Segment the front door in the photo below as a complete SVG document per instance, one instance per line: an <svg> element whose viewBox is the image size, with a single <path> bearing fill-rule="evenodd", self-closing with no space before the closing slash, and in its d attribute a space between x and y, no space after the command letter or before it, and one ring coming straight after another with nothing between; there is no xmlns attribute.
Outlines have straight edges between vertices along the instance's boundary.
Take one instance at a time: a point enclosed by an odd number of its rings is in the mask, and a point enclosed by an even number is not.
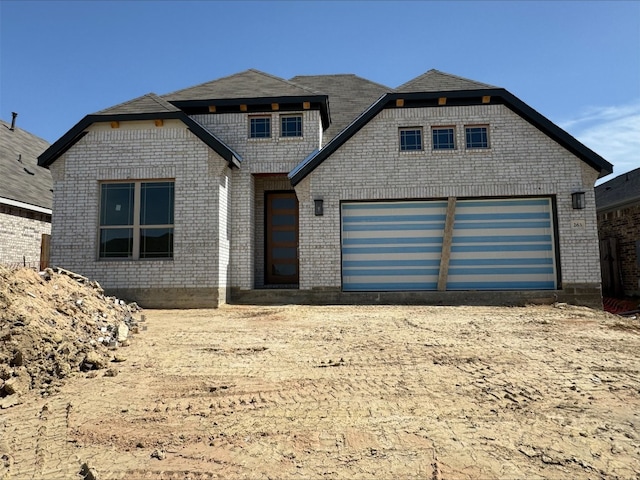
<svg viewBox="0 0 640 480"><path fill-rule="evenodd" d="M298 203L295 192L265 192L265 199L266 238L265 247L265 284L284 284L297 285L299 280L298 269Z"/></svg>

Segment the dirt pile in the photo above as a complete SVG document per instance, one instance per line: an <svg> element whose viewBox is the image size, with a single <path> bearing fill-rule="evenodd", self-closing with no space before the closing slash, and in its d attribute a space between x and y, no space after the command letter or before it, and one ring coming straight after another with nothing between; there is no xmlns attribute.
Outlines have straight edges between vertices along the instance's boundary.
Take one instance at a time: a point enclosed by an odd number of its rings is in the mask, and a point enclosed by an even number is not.
<svg viewBox="0 0 640 480"><path fill-rule="evenodd" d="M105 296L99 284L79 275L59 269L39 273L30 269L10 269L0 266L0 408L19 403L21 395L32 389L38 389L44 396L55 392L60 385L62 380L75 372L99 370L109 367L110 362L123 360L116 350L121 346L127 346L129 332L139 328L133 315L140 310L135 303L128 304L114 297ZM105 375L115 375L118 371L112 367Z"/></svg>

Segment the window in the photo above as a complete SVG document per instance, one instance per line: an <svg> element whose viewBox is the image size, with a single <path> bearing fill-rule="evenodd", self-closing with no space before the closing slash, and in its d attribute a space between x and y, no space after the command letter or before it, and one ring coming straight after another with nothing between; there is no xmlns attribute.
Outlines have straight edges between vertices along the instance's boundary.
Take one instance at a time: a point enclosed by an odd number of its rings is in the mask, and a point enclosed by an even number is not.
<svg viewBox="0 0 640 480"><path fill-rule="evenodd" d="M271 117L250 117L250 138L271 138Z"/></svg>
<svg viewBox="0 0 640 480"><path fill-rule="evenodd" d="M160 181L156 182L101 183L99 249L99 259L115 258L141 259L156 258L173 258L174 204L174 181Z"/></svg>
<svg viewBox="0 0 640 480"><path fill-rule="evenodd" d="M289 115L285 116L281 116L281 126L280 137L302 137L302 116L298 115Z"/></svg>
<svg viewBox="0 0 640 480"><path fill-rule="evenodd" d="M485 148L489 148L488 137L488 128L485 126L475 126L471 127L465 127L466 135L466 148L469 149Z"/></svg>
<svg viewBox="0 0 640 480"><path fill-rule="evenodd" d="M419 151L423 149L422 144L422 128L403 128L399 130L400 134L400 151Z"/></svg>
<svg viewBox="0 0 640 480"><path fill-rule="evenodd" d="M432 142L434 150L450 150L455 149L455 131L453 127L433 127L432 130Z"/></svg>

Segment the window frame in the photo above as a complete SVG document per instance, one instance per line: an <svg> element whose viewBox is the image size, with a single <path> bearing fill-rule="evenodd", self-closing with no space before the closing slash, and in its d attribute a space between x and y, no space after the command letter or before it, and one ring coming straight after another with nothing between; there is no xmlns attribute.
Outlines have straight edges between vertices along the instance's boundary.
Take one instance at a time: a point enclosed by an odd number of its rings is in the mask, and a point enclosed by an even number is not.
<svg viewBox="0 0 640 480"><path fill-rule="evenodd" d="M144 180L117 180L111 181L107 180L98 182L99 200L97 242L97 261L134 261L173 260L175 256L175 179L146 179ZM172 184L172 196L170 200L170 217L173 223L157 224L143 224L141 219L142 215L142 184L160 184L162 183ZM133 185L132 217L130 223L111 225L107 223L103 224L103 209L105 202L103 187L108 185ZM101 240L103 232L109 230L131 230L131 242L130 253L125 256L103 256ZM146 256L143 251L142 238L142 230L164 229L171 230L171 237L168 255L162 256Z"/></svg>
<svg viewBox="0 0 640 480"><path fill-rule="evenodd" d="M272 132L273 128L272 123L272 115L252 115L247 118L249 119L248 124L248 138L252 140L268 139L272 139ZM255 131L253 127L253 120L268 120L268 130L267 135L254 135Z"/></svg>
<svg viewBox="0 0 640 480"><path fill-rule="evenodd" d="M457 150L456 127L452 125L450 126L431 126L431 133L432 151L450 151ZM444 131L449 129L451 132L451 147L444 147L438 146L441 144L436 145L434 134L438 131Z"/></svg>
<svg viewBox="0 0 640 480"><path fill-rule="evenodd" d="M280 115L280 130L279 134L280 138L303 138L303 115L299 114L286 114L284 115ZM299 134L293 135L283 135L284 130L283 126L285 121L294 118L300 119L299 120ZM298 133L297 129L295 133Z"/></svg>
<svg viewBox="0 0 640 480"><path fill-rule="evenodd" d="M485 150L491 148L489 130L489 125L485 124L479 124L477 125L465 125L465 145L467 150ZM484 145L475 145L477 144L470 145L469 138L470 132L468 132L472 129L484 129L485 143ZM473 135L473 133L470 134Z"/></svg>
<svg viewBox="0 0 640 480"><path fill-rule="evenodd" d="M415 126L413 127L399 127L398 131L399 151L404 153L424 152L424 136L423 127L419 126ZM419 148L403 148L403 132L418 132L419 136ZM406 147L406 139L404 144Z"/></svg>

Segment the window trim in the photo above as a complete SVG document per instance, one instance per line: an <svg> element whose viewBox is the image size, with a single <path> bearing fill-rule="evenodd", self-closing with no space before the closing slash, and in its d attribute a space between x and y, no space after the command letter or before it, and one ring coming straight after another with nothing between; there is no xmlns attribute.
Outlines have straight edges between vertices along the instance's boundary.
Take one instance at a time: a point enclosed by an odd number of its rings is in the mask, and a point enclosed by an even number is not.
<svg viewBox="0 0 640 480"><path fill-rule="evenodd" d="M303 124L304 122L303 115L298 113L292 114L286 114L280 115L280 128L279 137L286 139L298 139L303 138L304 134ZM300 118L300 135L283 135L283 121L288 118Z"/></svg>
<svg viewBox="0 0 640 480"><path fill-rule="evenodd" d="M424 130L422 126L414 126L412 127L399 127L398 132L399 152L404 153L424 152ZM419 132L420 138L419 148L415 149L403 149L403 132L410 132L412 131Z"/></svg>
<svg viewBox="0 0 640 480"><path fill-rule="evenodd" d="M458 144L457 140L456 127L455 125L439 125L437 126L431 126L431 147L432 151L442 152L451 151L457 150ZM436 148L434 140L434 130L452 130L452 148Z"/></svg>
<svg viewBox="0 0 640 480"><path fill-rule="evenodd" d="M491 148L490 136L489 131L489 124L475 124L471 125L464 125L465 133L465 144L466 150L486 150ZM471 129L476 129L478 128L484 128L486 135L486 146L469 146L468 135L469 135L468 130Z"/></svg>
<svg viewBox="0 0 640 480"><path fill-rule="evenodd" d="M262 115L252 115L248 116L248 138L251 140L262 140L271 139L273 135L273 125L272 116L268 114ZM252 121L257 119L262 119L269 120L269 128L267 136L253 136L252 125Z"/></svg>
<svg viewBox="0 0 640 480"><path fill-rule="evenodd" d="M162 261L173 260L175 256L175 179L171 178L167 179L108 180L98 181L98 194L99 200L98 204L97 247L97 260L101 262L118 261ZM142 186L145 183L173 183L174 195L172 204L174 219L174 223L170 224L141 224ZM102 214L103 198L102 191L103 185L114 185L117 184L133 184L134 188L133 203L133 217L132 224L126 225L102 225ZM141 231L146 229L170 229L174 231L171 248L171 255L164 257L141 257ZM102 231L107 229L118 230L132 230L132 243L131 256L113 257L101 257L101 237Z"/></svg>

